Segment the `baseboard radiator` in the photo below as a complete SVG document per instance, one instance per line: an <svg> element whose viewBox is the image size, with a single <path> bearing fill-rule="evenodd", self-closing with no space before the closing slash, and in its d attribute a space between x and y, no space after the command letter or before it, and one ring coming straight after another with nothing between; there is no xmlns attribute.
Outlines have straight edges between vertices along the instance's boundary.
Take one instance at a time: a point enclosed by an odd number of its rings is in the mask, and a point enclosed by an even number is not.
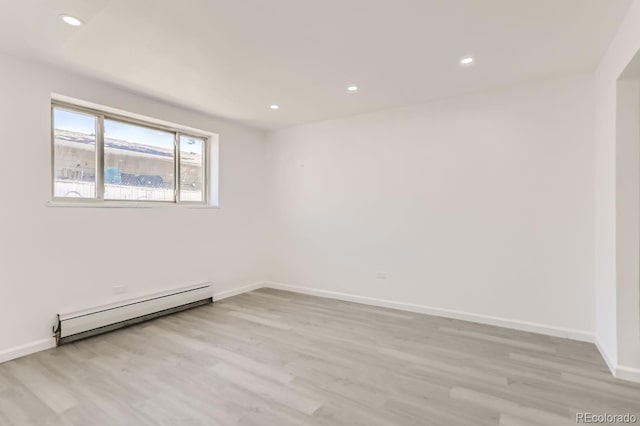
<svg viewBox="0 0 640 426"><path fill-rule="evenodd" d="M196 285L148 295L111 304L92 307L91 308L58 314L54 330L57 345L71 342L142 322L147 320L181 311L213 302L213 291L210 283Z"/></svg>

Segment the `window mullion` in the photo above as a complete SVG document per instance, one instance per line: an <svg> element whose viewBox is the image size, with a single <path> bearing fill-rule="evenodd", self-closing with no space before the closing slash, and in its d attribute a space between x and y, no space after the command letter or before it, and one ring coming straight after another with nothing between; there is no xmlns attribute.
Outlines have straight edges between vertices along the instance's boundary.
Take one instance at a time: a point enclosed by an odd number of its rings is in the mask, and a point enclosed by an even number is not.
<svg viewBox="0 0 640 426"><path fill-rule="evenodd" d="M105 189L104 182L104 115L100 115L97 117L96 144L96 174L95 178L96 186L96 195L98 200L104 200Z"/></svg>
<svg viewBox="0 0 640 426"><path fill-rule="evenodd" d="M179 204L180 200L180 135L177 131L174 134L174 159L175 163L174 194L174 201Z"/></svg>

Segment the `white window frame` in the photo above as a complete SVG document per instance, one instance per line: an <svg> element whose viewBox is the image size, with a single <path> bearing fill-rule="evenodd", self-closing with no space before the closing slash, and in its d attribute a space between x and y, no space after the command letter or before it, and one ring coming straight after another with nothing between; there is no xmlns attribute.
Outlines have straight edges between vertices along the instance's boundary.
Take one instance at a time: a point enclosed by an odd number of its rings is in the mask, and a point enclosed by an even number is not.
<svg viewBox="0 0 640 426"><path fill-rule="evenodd" d="M159 206L176 205L200 207L206 206L217 207L217 199L215 204L210 204L210 185L218 182L211 182L211 161L214 160L211 155L212 138L216 135L184 127L157 123L152 119L147 120L107 111L99 108L89 107L66 101L53 98L51 102L51 205L93 206L116 207L139 206L150 207L155 205ZM143 127L173 133L174 137L174 201L146 200L113 200L104 198L104 119L112 120ZM89 115L96 118L95 153L96 157L95 168L95 180L96 196L92 198L68 197L55 197L55 132L54 111L57 109ZM204 141L203 152L203 201L180 201L180 140L182 136L197 138Z"/></svg>

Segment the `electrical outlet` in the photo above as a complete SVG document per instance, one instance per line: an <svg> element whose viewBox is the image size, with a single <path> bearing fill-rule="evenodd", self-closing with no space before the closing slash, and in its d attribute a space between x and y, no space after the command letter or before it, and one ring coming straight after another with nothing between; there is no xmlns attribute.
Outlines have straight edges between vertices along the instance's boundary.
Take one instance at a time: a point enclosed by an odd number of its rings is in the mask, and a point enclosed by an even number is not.
<svg viewBox="0 0 640 426"><path fill-rule="evenodd" d="M113 295L126 293L127 289L128 288L124 285L117 285L112 288Z"/></svg>
<svg viewBox="0 0 640 426"><path fill-rule="evenodd" d="M387 272L377 272L376 275L376 279L382 280L386 280L387 278Z"/></svg>

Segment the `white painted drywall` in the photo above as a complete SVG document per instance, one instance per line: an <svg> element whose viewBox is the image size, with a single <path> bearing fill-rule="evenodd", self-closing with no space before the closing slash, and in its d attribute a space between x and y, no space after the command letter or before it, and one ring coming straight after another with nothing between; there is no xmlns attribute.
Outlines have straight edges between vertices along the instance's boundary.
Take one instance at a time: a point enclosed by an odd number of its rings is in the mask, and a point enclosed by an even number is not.
<svg viewBox="0 0 640 426"><path fill-rule="evenodd" d="M267 145L268 185L272 202L270 237L269 281L527 322L592 334L594 324L594 226L593 77L586 74L406 108L391 110L269 132ZM378 271L389 274L386 280L375 278Z"/></svg>
<svg viewBox="0 0 640 426"><path fill-rule="evenodd" d="M127 285L129 292L120 297L211 280L220 292L263 280L263 199L264 133L198 114L43 65L29 63L6 56L0 56L0 133L4 136L0 142L0 179L2 183L0 217L0 351L48 338L54 314L64 307L100 304L112 299L112 285ZM220 176L220 209L192 209L170 208L138 209L58 208L44 206L50 196L50 96L52 92L220 134L221 171Z"/></svg>
<svg viewBox="0 0 640 426"><path fill-rule="evenodd" d="M617 280L616 309L618 348L618 366L640 368L640 298L639 294L640 280L639 271L640 249L640 134L639 130L640 118L640 73L632 79L618 80L616 107L616 276Z"/></svg>
<svg viewBox="0 0 640 426"><path fill-rule="evenodd" d="M617 144L617 103L623 99L618 99L618 79L640 48L640 1L636 0L630 8L616 35L596 72L596 179L595 183L596 195L596 337L614 365L630 368L640 368L640 319L638 314L640 302L638 276L638 260L637 255L638 241L629 241L628 232L638 232L638 214L623 210L635 206L637 212L637 193L630 199L624 194L629 194L628 184L638 187L637 176L638 170L633 171L633 161L637 169L637 159L626 157L631 153L637 155L638 147Z"/></svg>

